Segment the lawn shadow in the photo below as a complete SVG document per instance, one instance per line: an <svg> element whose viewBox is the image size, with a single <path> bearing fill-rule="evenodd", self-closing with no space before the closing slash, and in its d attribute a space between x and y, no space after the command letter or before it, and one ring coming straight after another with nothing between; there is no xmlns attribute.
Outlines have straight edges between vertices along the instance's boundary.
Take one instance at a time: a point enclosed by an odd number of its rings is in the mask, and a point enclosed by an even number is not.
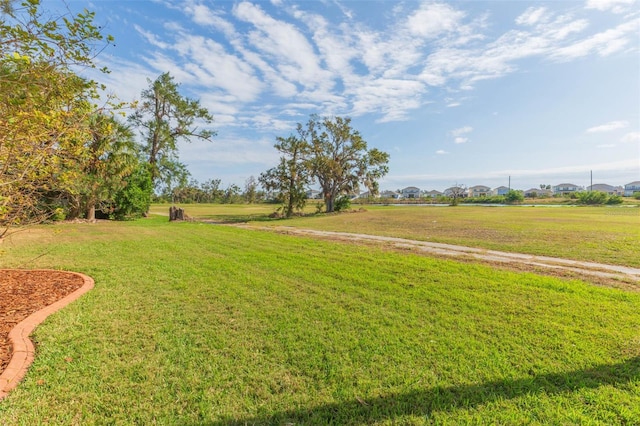
<svg viewBox="0 0 640 426"><path fill-rule="evenodd" d="M347 401L285 411L243 418L227 418L209 424L220 425L307 424L365 424L389 420L406 415L415 415L427 418L433 411L446 411L461 408L470 408L499 399L513 399L524 395L537 393L556 394L571 392L584 388L595 388L605 385L620 385L636 380L640 380L640 357L636 357L617 364L597 366L593 368L562 373L546 374L519 379L494 381L475 385L469 385L431 388L373 398L357 398Z"/></svg>

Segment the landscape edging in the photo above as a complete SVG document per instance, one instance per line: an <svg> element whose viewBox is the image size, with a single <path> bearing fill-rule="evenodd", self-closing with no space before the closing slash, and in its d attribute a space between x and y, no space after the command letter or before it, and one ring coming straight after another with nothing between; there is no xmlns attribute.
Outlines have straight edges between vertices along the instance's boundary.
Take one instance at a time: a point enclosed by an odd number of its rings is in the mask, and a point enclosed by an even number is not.
<svg viewBox="0 0 640 426"><path fill-rule="evenodd" d="M34 359L35 353L35 348L33 343L29 337L33 330L45 320L50 315L65 307L82 296L94 287L94 280L90 277L84 274L75 272L41 269L40 271L47 271L68 273L81 277L84 283L81 287L63 298L30 315L19 323L9 332L8 337L12 347L12 356L10 362L0 376L0 400L7 396L10 391L14 389L25 376Z"/></svg>

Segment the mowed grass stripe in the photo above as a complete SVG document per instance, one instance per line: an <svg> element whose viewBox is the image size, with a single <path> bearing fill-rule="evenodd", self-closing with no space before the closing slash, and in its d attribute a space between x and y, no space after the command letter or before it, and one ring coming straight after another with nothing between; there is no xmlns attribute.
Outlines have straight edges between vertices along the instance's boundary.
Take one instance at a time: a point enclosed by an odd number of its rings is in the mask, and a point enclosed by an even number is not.
<svg viewBox="0 0 640 426"><path fill-rule="evenodd" d="M282 225L321 230L371 234L515 252L621 265L640 267L640 207L498 207L468 206L448 207L410 206L365 206L367 212L295 218L287 221L256 222L259 226ZM218 210L215 206L210 206L210 213Z"/></svg>
<svg viewBox="0 0 640 426"><path fill-rule="evenodd" d="M558 423L631 423L640 417L640 295L590 286L586 283L494 270L488 267L389 252L374 248L193 223L168 224L165 217L119 225L67 225L51 244L16 241L2 259L9 266L34 258L37 253L54 249L32 266L74 269L93 275L97 288L49 320L37 330L38 356L25 382L0 407L0 419L7 424L57 423L180 424L282 424L289 421L297 424Z"/></svg>

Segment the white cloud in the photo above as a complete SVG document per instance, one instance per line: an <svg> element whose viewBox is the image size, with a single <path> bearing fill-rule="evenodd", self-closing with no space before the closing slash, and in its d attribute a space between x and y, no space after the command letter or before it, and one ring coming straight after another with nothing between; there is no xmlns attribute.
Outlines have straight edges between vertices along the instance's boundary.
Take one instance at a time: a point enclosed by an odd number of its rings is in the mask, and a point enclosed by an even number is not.
<svg viewBox="0 0 640 426"><path fill-rule="evenodd" d="M596 9L601 11L605 11L609 10L615 13L622 13L629 9L629 8L636 0L588 0L585 7L588 9Z"/></svg>
<svg viewBox="0 0 640 426"><path fill-rule="evenodd" d="M640 19L635 19L625 22L612 29L601 32L567 46L557 47L551 54L552 58L563 60L569 60L585 56L594 53L603 57L619 51L623 49L637 37L637 31L640 24Z"/></svg>
<svg viewBox="0 0 640 426"><path fill-rule="evenodd" d="M217 13L205 5L190 1L185 5L184 10L192 19L197 24L205 26L210 26L219 30L228 36L232 36L236 33L233 24L223 18Z"/></svg>
<svg viewBox="0 0 640 426"><path fill-rule="evenodd" d="M449 152L442 150L438 150L437 149L436 154L441 155L445 155L449 153Z"/></svg>
<svg viewBox="0 0 640 426"><path fill-rule="evenodd" d="M619 129L628 127L629 123L626 121L612 121L605 124L589 128L585 132L591 133L606 132L613 131Z"/></svg>
<svg viewBox="0 0 640 426"><path fill-rule="evenodd" d="M465 137L457 137L454 139L454 143L459 144L465 143L468 142L469 139Z"/></svg>
<svg viewBox="0 0 640 426"><path fill-rule="evenodd" d="M464 12L455 9L447 4L424 2L420 8L408 17L407 21L407 25L411 33L414 35L426 38L434 38L444 33L455 31L459 27L461 19L465 16Z"/></svg>
<svg viewBox="0 0 640 426"><path fill-rule="evenodd" d="M515 22L520 25L526 25L530 26L534 25L540 21L545 13L547 9L544 7L530 7L522 14L516 18Z"/></svg>
<svg viewBox="0 0 640 426"><path fill-rule="evenodd" d="M640 132L632 132L625 134L621 139L621 141L625 143L640 142Z"/></svg>
<svg viewBox="0 0 640 426"><path fill-rule="evenodd" d="M151 44L162 49L167 49L169 46L169 44L162 41L154 34L145 30L141 27L135 23L134 29L140 34Z"/></svg>
<svg viewBox="0 0 640 426"><path fill-rule="evenodd" d="M522 7L513 29L498 29L488 12L476 14L462 10L462 4L427 1L394 5L382 27L355 20L357 15L337 2L325 2L325 6L341 11L331 19L307 8L304 2L294 5L272 0L277 9L267 9L270 5L244 1L216 8L201 0L186 0L178 5L166 2L166 7L181 11L196 28L170 21L164 24L165 31L153 33L139 26L134 27L156 50L145 51L140 59L148 64L152 74L169 71L194 92L211 92L210 101L226 116L238 115L271 94L281 101L313 105L304 109L288 109L291 116L297 116L311 109L332 113L355 115L375 115L378 122L407 120L414 111L433 101L429 87L439 87L450 93L473 89L478 81L497 78L516 71L531 58L568 60L591 54L604 56L628 47L640 21L631 15L619 18L620 25L598 33L588 32L589 22L578 15L583 11L573 8L564 14L551 4L544 6ZM587 7L610 10L614 3L621 5L624 1L588 3ZM460 97L451 97L439 103L449 108L460 106ZM464 134L452 134L455 143L468 142ZM230 113L223 103L234 104L235 113Z"/></svg>
<svg viewBox="0 0 640 426"><path fill-rule="evenodd" d="M455 137L464 135L469 133L473 131L473 127L469 126L463 126L465 127L458 128L451 131L451 135Z"/></svg>
<svg viewBox="0 0 640 426"><path fill-rule="evenodd" d="M255 30L249 32L247 38L250 44L260 52L263 56L271 59L280 73L290 82L302 85L307 90L312 91L316 90L326 92L332 89L333 85L331 74L322 68L313 47L302 32L292 24L274 19L263 11L260 7L247 2L241 2L234 7L233 12L237 18L254 26Z"/></svg>
<svg viewBox="0 0 640 426"><path fill-rule="evenodd" d="M596 148L612 148L616 146L615 144L601 144L596 146L598 147Z"/></svg>
<svg viewBox="0 0 640 426"><path fill-rule="evenodd" d="M227 53L222 45L212 40L203 37L183 34L172 48L185 59L185 69L195 76L198 85L221 89L239 101L246 102L254 100L262 90L262 82L255 74L254 69L248 64L233 54Z"/></svg>
<svg viewBox="0 0 640 426"><path fill-rule="evenodd" d="M369 113L383 113L383 118L379 121L400 121L406 119L407 115L407 110L418 108L421 104L420 99L420 95L424 88L419 82L407 80L386 79L382 78L376 80L364 79L360 79L351 81L347 93L354 95L353 100L353 115L361 115Z"/></svg>
<svg viewBox="0 0 640 426"><path fill-rule="evenodd" d="M200 162L206 162L209 166L227 167L231 165L256 164L268 167L276 163L279 157L278 153L273 147L273 140L264 139L260 140L256 140L239 137L230 136L225 138L214 138L212 142L195 139L190 143L182 143L180 146L180 156L181 160L187 163Z"/></svg>

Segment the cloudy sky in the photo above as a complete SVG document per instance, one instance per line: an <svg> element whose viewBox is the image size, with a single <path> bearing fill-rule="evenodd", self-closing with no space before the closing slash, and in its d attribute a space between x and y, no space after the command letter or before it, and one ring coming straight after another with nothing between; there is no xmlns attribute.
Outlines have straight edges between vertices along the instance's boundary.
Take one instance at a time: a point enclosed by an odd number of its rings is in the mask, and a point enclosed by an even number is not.
<svg viewBox="0 0 640 426"><path fill-rule="evenodd" d="M212 143L196 142L180 146L180 157L198 181L214 178L243 186L246 179L275 165L278 155L273 146L276 136L288 136L299 122L305 123L310 114L349 116L368 144L390 153L390 171L381 184L381 189L396 189L411 185L426 189L443 189L454 184L498 186L508 184L520 189L567 182L588 186L590 170L596 183L623 185L640 178L640 6L632 0L440 2L426 1L313 1L105 0L83 1L66 1L72 12L86 8L96 12L96 22L116 38L116 46L107 48L97 59L113 71L100 79L123 100L132 100L160 74L169 71L181 85L183 94L199 99L214 115L218 135Z"/></svg>

